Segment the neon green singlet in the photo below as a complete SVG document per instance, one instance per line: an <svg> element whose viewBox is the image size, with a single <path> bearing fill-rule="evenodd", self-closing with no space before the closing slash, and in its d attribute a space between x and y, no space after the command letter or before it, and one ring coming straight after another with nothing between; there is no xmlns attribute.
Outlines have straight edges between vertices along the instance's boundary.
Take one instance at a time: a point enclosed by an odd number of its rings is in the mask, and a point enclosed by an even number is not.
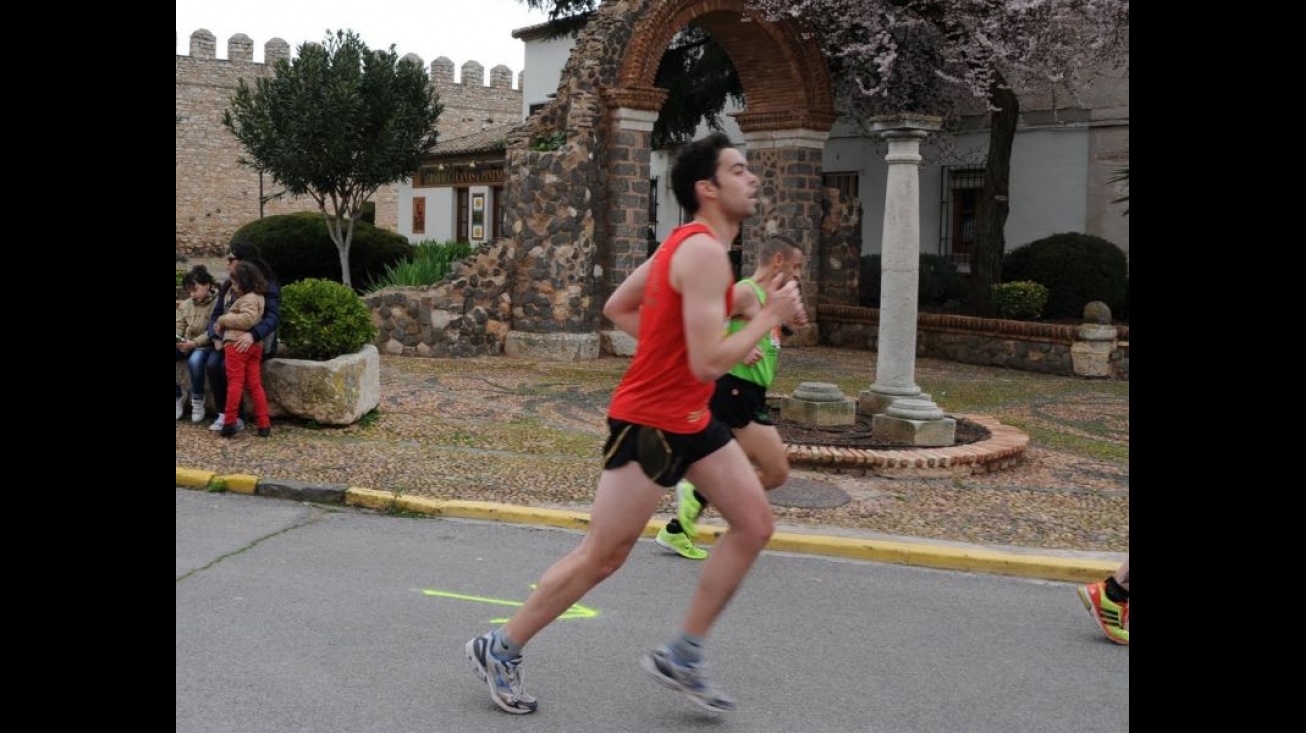
<svg viewBox="0 0 1306 733"><path fill-rule="evenodd" d="M728 373L739 378L759 385L767 389L774 381L781 342L781 329L777 327L759 341L757 345L764 357L753 365L737 364ZM738 281L752 288L760 305L765 305L766 295L763 289L751 277ZM732 318L727 325L727 334L733 334L743 329L747 324L746 319Z"/></svg>

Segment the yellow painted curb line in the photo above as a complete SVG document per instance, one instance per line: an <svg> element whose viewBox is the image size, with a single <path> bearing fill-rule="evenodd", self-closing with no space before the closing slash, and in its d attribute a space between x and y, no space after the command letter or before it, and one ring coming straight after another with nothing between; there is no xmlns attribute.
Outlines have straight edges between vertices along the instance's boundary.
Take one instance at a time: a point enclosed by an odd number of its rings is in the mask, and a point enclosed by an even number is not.
<svg viewBox="0 0 1306 733"><path fill-rule="evenodd" d="M345 492L344 503L351 506L359 506L379 511L390 511L394 508L396 500L399 495L394 492L353 487L349 487Z"/></svg>
<svg viewBox="0 0 1306 733"><path fill-rule="evenodd" d="M211 480L216 474L214 472L177 467L176 472L176 477L177 485L188 488L205 489L208 487Z"/></svg>
<svg viewBox="0 0 1306 733"><path fill-rule="evenodd" d="M247 494L252 495L256 493L259 477L254 475L244 474L229 474L216 477L225 482L226 490L233 493Z"/></svg>
<svg viewBox="0 0 1306 733"><path fill-rule="evenodd" d="M775 532L765 549L898 564L1088 583L1097 581L1113 573L1118 568L1118 563L1047 556L1027 555L979 549L965 549L887 540L871 540ZM416 497L398 497L394 508L423 514L511 523L541 525L580 530L588 529L590 516L582 512L523 507L486 502L424 499ZM699 544L710 545L725 532L726 527L701 525ZM655 519L649 521L642 533L643 538L656 536L667 520Z"/></svg>
<svg viewBox="0 0 1306 733"><path fill-rule="evenodd" d="M1116 562L1011 553L974 548L961 548L887 540L875 540L775 532L765 549L906 565L979 572L1081 583L1095 582L1113 573L1119 567ZM355 487L345 490L344 504L382 511L403 511L426 515L545 526L584 531L590 527L590 513L526 507L488 502L457 500L439 500L401 495L396 492ZM218 475L207 471L177 468L177 486L206 489L214 478L223 480L228 491L252 495L255 491L259 477L245 474ZM699 545L712 545L726 530L725 525L700 525ZM641 533L643 537L655 537L668 520L650 519Z"/></svg>
<svg viewBox="0 0 1306 733"><path fill-rule="evenodd" d="M255 494L259 477L247 474L236 474L220 475L210 471L177 467L176 472L176 480L178 486L203 490L208 490L214 483L220 481L223 485L224 490L235 493L248 494Z"/></svg>
<svg viewBox="0 0 1306 733"><path fill-rule="evenodd" d="M989 550L960 548L886 540L876 540L775 533L766 548L772 550L817 554L907 565L980 572L1086 583L1095 582L1115 572L1119 563L1067 558L1007 553Z"/></svg>

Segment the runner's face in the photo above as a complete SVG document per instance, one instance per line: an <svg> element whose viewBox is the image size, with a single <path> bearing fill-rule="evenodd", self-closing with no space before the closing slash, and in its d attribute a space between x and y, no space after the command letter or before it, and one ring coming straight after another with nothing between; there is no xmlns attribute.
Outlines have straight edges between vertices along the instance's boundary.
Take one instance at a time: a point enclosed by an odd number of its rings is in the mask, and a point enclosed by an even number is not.
<svg viewBox="0 0 1306 733"><path fill-rule="evenodd" d="M757 207L758 177L751 172L744 156L738 149L727 148L720 151L714 183L718 193L718 200L722 211L732 218L741 221L755 214Z"/></svg>

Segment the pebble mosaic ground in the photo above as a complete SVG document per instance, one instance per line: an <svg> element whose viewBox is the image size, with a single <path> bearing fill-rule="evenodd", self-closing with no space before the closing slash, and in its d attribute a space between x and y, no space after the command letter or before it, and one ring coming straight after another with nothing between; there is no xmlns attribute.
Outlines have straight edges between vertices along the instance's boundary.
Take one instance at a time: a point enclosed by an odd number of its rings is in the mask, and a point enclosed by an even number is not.
<svg viewBox="0 0 1306 733"><path fill-rule="evenodd" d="M379 489L438 499L464 499L587 512L599 470L606 404L629 360L618 357L564 364L495 357L468 359L381 358L382 400L377 410L353 426L323 427L293 420L276 420L270 440L246 432L229 441L185 418L176 423L176 466L226 474L241 473L281 479ZM795 489L774 507L780 527L833 533L865 531L887 535L1008 547L1122 553L1129 546L1129 382L1079 379L920 358L915 380L946 413L985 415L1029 434L1030 444L1014 467L986 474L888 478L862 472L834 473L799 465L792 472ZM803 381L834 382L850 397L874 384L875 352L816 347L785 349L773 394L789 394ZM803 496L827 496L832 489L847 495L846 501L803 501ZM673 495L670 491L659 510L670 516ZM705 522L720 521L709 509Z"/></svg>

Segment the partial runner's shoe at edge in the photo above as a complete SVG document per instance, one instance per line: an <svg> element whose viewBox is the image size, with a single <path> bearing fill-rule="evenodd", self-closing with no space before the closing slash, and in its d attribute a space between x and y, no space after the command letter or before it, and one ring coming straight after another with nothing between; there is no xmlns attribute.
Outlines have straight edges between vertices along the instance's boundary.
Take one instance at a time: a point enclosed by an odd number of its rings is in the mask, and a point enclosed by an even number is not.
<svg viewBox="0 0 1306 733"><path fill-rule="evenodd" d="M1128 601L1118 604L1110 600L1105 591L1105 581L1099 582L1079 587L1078 592L1080 600L1108 639L1118 644L1129 645L1128 614Z"/></svg>
<svg viewBox="0 0 1306 733"><path fill-rule="evenodd" d="M715 712L733 712L736 708L735 701L727 696L705 678L701 665L680 665L675 662L669 649L664 646L646 654L641 661L642 668L662 684L685 694L691 701L707 710Z"/></svg>
<svg viewBox="0 0 1306 733"><path fill-rule="evenodd" d="M655 538L655 543L669 551L689 559L702 560L708 556L708 552L694 545L693 541L684 533L672 533L664 526Z"/></svg>
<svg viewBox="0 0 1306 733"><path fill-rule="evenodd" d="M490 652L491 632L471 640L464 646L467 660L477 674L488 686L492 700L504 711L517 715L533 713L537 708L537 700L524 691L524 683L520 667L522 661L521 657L506 661L499 660Z"/></svg>
<svg viewBox="0 0 1306 733"><path fill-rule="evenodd" d="M695 488L693 484L686 480L681 479L676 485L677 513L677 518L685 535L691 543L697 539L697 521L704 509L703 505L695 495Z"/></svg>

